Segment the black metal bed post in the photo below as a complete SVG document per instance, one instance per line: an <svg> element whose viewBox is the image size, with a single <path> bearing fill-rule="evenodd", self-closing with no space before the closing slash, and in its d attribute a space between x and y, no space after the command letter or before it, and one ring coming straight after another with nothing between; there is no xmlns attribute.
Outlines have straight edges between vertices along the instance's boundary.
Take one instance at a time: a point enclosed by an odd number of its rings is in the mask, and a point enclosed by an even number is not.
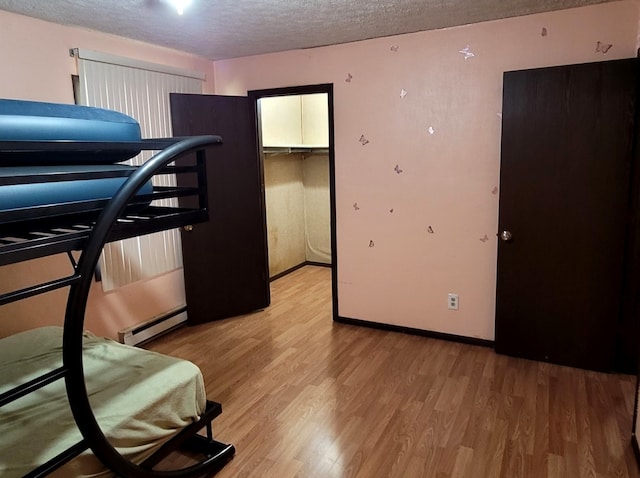
<svg viewBox="0 0 640 478"><path fill-rule="evenodd" d="M83 369L83 335L85 311L94 270L111 228L138 190L159 170L182 155L220 143L220 138L215 136L200 136L185 139L165 149L154 156L136 170L122 186L102 211L83 250L76 267L76 273L81 279L70 286L65 316L63 340L63 363L68 372L65 377L68 398L75 421L84 438L96 456L107 466L119 476L130 478L177 477L193 476L214 468L217 464L213 457L208 458L197 464L180 470L168 471L156 471L145 469L124 458L107 440L95 418L88 398Z"/></svg>

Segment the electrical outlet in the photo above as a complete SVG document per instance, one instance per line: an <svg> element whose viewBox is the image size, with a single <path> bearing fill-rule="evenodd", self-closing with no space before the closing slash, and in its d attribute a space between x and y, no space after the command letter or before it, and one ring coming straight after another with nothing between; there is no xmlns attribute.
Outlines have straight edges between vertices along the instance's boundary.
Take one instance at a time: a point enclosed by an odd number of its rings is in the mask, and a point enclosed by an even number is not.
<svg viewBox="0 0 640 478"><path fill-rule="evenodd" d="M454 293L449 293L448 296L448 309L453 310L458 310L459 308L459 298L458 294Z"/></svg>

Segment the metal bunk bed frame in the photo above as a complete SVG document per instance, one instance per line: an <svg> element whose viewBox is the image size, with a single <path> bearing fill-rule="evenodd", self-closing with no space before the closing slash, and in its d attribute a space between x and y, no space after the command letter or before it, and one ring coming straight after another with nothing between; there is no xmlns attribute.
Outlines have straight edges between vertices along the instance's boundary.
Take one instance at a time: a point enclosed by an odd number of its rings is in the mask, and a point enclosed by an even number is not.
<svg viewBox="0 0 640 478"><path fill-rule="evenodd" d="M98 459L116 475L129 478L180 477L197 476L218 471L234 456L235 447L213 440L211 421L222 412L220 404L208 401L200 420L187 426L139 465L132 463L118 452L105 437L94 415L87 395L83 367L83 335L85 310L94 272L104 244L111 241L188 225L208 220L205 149L223 142L219 136L199 136L126 143L106 142L34 141L0 141L0 157L56 151L76 153L80 152L138 150L162 150L132 172L126 173L129 177L114 196L108 201L90 201L33 208L33 218L22 222L13 211L0 212L0 266L63 252L68 254L74 273L67 277L0 295L0 305L68 286L69 290L64 322L62 366L0 395L0 407L64 377L68 400L76 423L83 437L81 441L26 475L30 477L43 477L90 448ZM193 187L154 187L152 195L136 196L136 192L155 174L196 174L198 183ZM186 447L207 456L201 462L179 470L161 471L151 469L178 447ZM140 207L141 203L148 204L149 200L188 196L197 197L197 207ZM123 173L81 173L37 177L37 182L112 177ZM169 166L171 162L188 155L195 156L195 165ZM10 178L0 178L0 186L35 181L18 176ZM79 259L75 260L72 251L81 251ZM207 437L196 434L206 427Z"/></svg>

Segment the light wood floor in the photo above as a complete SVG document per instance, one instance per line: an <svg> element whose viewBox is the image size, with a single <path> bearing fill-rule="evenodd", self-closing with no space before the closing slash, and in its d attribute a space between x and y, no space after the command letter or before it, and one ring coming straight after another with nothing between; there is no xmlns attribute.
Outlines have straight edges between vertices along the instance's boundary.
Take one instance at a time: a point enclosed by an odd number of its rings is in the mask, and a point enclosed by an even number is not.
<svg viewBox="0 0 640 478"><path fill-rule="evenodd" d="M223 404L223 414L213 422L216 439L236 445L237 455L217 476L221 478L250 476L276 478L299 477L419 477L590 478L639 476L630 442L635 377L603 374L496 355L492 349L335 323L331 320L330 269L309 266L272 283L272 305L263 312L178 330L149 344L147 348L194 361L203 371L209 398Z"/></svg>

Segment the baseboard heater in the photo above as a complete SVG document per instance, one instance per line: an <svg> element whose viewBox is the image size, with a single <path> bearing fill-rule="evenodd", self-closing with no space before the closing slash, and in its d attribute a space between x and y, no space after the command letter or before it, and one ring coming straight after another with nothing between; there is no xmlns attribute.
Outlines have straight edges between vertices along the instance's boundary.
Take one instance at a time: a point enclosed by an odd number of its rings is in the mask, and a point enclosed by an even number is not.
<svg viewBox="0 0 640 478"><path fill-rule="evenodd" d="M145 322L122 330L118 332L118 339L120 343L133 346L141 344L169 331L185 323L187 319L186 307L181 307L169 312L156 317Z"/></svg>

